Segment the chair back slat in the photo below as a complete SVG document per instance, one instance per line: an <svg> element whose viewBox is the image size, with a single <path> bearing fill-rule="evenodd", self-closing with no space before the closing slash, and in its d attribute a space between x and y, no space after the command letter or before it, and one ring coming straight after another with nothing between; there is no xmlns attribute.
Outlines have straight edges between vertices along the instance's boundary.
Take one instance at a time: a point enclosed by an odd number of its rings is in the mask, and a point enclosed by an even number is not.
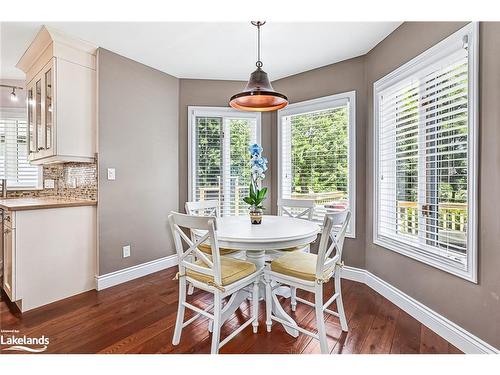
<svg viewBox="0 0 500 375"><path fill-rule="evenodd" d="M318 251L318 255L316 269L316 278L323 278L325 271L331 269L334 264L341 262L344 241L348 225L351 217L351 212L348 210L336 213L330 213L325 215L321 237Z"/></svg>
<svg viewBox="0 0 500 375"><path fill-rule="evenodd" d="M309 220L313 219L315 204L315 200L311 199L291 199L281 198L278 203L278 211L279 215L305 219ZM299 209L297 213L297 209Z"/></svg>
<svg viewBox="0 0 500 375"><path fill-rule="evenodd" d="M185 203L185 210L188 215L207 216L214 216L219 217L219 204L217 200L207 200L205 201L190 201Z"/></svg>
<svg viewBox="0 0 500 375"><path fill-rule="evenodd" d="M179 274L184 275L187 269L205 274L213 277L216 284L221 284L221 273L220 252L217 240L216 229L216 217L212 216L207 217L188 215L175 212L171 212L168 218L170 225L179 262ZM210 243L212 254L211 258L201 251L198 246L203 243ZM205 231L206 233L193 239L189 238L183 230L187 230L192 233L195 231ZM202 260L206 267L195 264L195 258ZM194 257L189 255L195 255Z"/></svg>

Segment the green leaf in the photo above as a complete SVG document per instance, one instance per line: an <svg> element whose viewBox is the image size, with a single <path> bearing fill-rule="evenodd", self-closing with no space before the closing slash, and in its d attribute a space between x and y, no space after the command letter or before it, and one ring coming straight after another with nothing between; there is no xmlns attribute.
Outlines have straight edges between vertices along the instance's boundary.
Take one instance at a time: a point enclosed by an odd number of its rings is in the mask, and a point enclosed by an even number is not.
<svg viewBox="0 0 500 375"><path fill-rule="evenodd" d="M260 198L264 199L266 195L267 191L267 188L265 187L261 189L258 193L258 198Z"/></svg>
<svg viewBox="0 0 500 375"><path fill-rule="evenodd" d="M252 201L251 197L244 197L243 199L245 203L250 204L248 205L253 205L253 199Z"/></svg>
<svg viewBox="0 0 500 375"><path fill-rule="evenodd" d="M250 196L249 194L250 198L252 198L254 201L257 197L254 191L253 185L251 182L250 187Z"/></svg>

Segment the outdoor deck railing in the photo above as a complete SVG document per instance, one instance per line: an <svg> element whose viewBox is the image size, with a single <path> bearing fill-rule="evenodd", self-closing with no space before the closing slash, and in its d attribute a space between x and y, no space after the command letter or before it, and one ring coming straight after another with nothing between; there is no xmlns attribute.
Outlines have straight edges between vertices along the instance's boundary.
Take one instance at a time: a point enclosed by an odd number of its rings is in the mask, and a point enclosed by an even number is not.
<svg viewBox="0 0 500 375"><path fill-rule="evenodd" d="M465 233L467 220L467 203L452 203L444 202L438 204L438 230L443 231L448 231ZM398 230L403 233L412 234L416 234L418 231L418 202L398 201L397 204Z"/></svg>
<svg viewBox="0 0 500 375"><path fill-rule="evenodd" d="M336 192L314 193L293 193L291 196L292 199L314 199L317 205L322 205L341 201L345 196L345 192L334 191ZM242 206L242 198L248 194L249 187L238 185L238 180L236 177L233 184L231 184L231 189L234 194L234 212L239 212L243 209L246 209L246 205ZM212 199L218 200L220 202L222 198L221 196L222 190L220 185L206 186L198 188L200 201Z"/></svg>

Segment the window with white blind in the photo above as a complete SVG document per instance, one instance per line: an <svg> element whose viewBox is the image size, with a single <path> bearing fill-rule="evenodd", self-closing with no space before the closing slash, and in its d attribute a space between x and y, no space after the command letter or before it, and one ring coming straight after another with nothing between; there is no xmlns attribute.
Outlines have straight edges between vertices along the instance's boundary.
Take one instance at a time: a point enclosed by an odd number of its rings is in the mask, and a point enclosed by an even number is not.
<svg viewBox="0 0 500 375"><path fill-rule="evenodd" d="M250 173L250 160L249 145L260 142L260 125L261 117L260 113L243 112L223 107L189 107L189 201L219 200L220 214L223 216L248 215L248 205L242 200L248 193L251 180Z"/></svg>
<svg viewBox="0 0 500 375"><path fill-rule="evenodd" d="M314 199L316 203L314 220L321 223L326 212L332 212L345 209L350 209L353 216L348 229L347 236L355 237L355 91L292 104L278 112L279 150L279 182L278 191L279 197L290 199Z"/></svg>
<svg viewBox="0 0 500 375"><path fill-rule="evenodd" d="M375 161L374 242L380 245L472 281L476 281L477 129L477 95L478 33L476 24L470 24L374 84Z"/></svg>
<svg viewBox="0 0 500 375"><path fill-rule="evenodd" d="M27 130L26 112L22 109L2 108L0 111L0 179L6 179L8 190L38 189L42 187L42 176L41 167L29 164L28 159Z"/></svg>

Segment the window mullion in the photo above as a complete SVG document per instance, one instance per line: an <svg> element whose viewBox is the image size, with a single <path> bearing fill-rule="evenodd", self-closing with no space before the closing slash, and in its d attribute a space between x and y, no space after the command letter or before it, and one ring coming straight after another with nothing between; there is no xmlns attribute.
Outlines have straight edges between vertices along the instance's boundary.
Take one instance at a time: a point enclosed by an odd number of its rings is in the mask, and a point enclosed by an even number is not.
<svg viewBox="0 0 500 375"><path fill-rule="evenodd" d="M220 183L221 191L220 201L221 207L221 215L230 215L231 197L231 179L230 140L230 120L224 116L222 123L221 140L222 149L221 156L221 179Z"/></svg>
<svg viewBox="0 0 500 375"><path fill-rule="evenodd" d="M418 164L417 185L418 189L417 194L417 204L418 226L417 234L419 243L424 244L426 243L427 230L426 232L427 220L426 215L428 212L426 205L427 197L427 186L426 182L427 178L426 163L426 150L425 146L426 137L425 114L421 107L422 99L422 89L420 81L418 87L417 103L418 113Z"/></svg>

